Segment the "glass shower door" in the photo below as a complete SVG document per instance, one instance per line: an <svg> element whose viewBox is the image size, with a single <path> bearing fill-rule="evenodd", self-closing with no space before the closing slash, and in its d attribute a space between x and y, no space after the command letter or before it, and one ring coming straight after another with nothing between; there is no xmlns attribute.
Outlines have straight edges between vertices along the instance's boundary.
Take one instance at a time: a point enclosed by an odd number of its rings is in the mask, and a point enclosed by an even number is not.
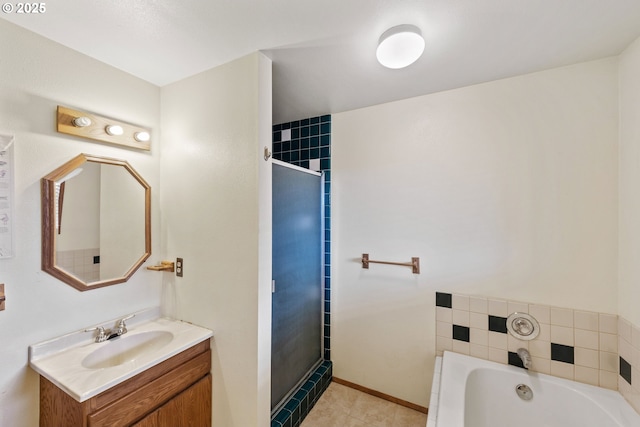
<svg viewBox="0 0 640 427"><path fill-rule="evenodd" d="M273 269L274 291L272 297L272 361L271 408L276 408L322 359L321 307L322 303L322 178L316 173L308 172L274 161L273 166Z"/></svg>

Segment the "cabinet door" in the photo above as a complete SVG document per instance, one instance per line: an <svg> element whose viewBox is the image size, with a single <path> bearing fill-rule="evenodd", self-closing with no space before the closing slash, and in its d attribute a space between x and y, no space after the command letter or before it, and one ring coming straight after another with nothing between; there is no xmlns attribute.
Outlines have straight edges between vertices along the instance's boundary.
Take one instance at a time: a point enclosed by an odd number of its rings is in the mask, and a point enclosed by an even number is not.
<svg viewBox="0 0 640 427"><path fill-rule="evenodd" d="M156 410L138 422L132 425L131 427L158 427L158 416L159 410Z"/></svg>
<svg viewBox="0 0 640 427"><path fill-rule="evenodd" d="M211 398L212 392L212 378L210 373L199 381L169 401L157 410L157 424L145 424L140 427L156 426L161 427L210 427L212 422L211 417L212 402Z"/></svg>

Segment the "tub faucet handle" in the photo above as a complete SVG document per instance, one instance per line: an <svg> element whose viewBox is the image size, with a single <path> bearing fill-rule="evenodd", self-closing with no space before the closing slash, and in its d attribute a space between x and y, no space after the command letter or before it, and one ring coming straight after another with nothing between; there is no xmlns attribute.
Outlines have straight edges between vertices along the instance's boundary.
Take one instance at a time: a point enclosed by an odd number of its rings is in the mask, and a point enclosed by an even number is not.
<svg viewBox="0 0 640 427"><path fill-rule="evenodd" d="M525 369L530 369L532 366L532 361L531 356L528 350L524 348L519 348L517 351L517 355L519 356L522 361L523 365Z"/></svg>

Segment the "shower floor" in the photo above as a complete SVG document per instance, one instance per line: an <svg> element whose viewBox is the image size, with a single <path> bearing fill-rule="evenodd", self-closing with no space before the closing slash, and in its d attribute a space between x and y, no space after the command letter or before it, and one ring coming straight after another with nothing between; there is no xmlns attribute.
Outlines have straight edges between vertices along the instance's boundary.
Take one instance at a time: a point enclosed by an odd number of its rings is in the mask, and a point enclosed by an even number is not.
<svg viewBox="0 0 640 427"><path fill-rule="evenodd" d="M340 384L332 382L302 423L300 427L425 427L428 415L405 407L370 395Z"/></svg>

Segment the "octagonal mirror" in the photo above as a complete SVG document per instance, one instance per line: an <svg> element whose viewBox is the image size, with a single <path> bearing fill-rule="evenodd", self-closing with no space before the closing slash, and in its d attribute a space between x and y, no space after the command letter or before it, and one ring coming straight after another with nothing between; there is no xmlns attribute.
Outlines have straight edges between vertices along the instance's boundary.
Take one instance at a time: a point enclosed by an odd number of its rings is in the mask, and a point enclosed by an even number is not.
<svg viewBox="0 0 640 427"><path fill-rule="evenodd" d="M151 254L150 207L150 186L126 161L102 157L80 154L41 179L42 213L42 270L79 290L83 291L124 282L128 280Z"/></svg>

